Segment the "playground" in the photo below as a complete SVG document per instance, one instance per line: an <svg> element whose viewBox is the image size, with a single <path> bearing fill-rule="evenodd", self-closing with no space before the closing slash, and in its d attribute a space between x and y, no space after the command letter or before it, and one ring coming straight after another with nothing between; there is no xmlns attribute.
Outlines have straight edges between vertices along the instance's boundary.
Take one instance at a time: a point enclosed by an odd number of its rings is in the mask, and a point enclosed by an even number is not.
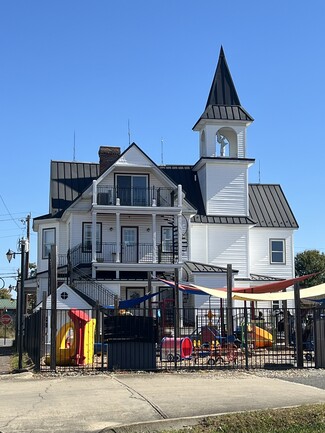
<svg viewBox="0 0 325 433"><path fill-rule="evenodd" d="M183 310L177 311L139 308L119 311L103 308L84 310L71 309L57 311L55 345L51 339L51 310L41 310L26 319L25 338L25 349L35 364L35 368L42 371L66 369L123 370L141 370L148 371L178 369L201 369L230 368L234 369L279 368L297 368L297 355L295 331L295 309L284 311L265 309L256 311L249 308L237 308L232 310L233 333L228 336L226 311L222 309L196 309L189 312ZM303 367L313 368L318 366L317 350L322 352L317 343L317 338L324 327L324 315L322 309L309 309L301 310L303 334ZM189 321L189 316L195 319Z"/></svg>

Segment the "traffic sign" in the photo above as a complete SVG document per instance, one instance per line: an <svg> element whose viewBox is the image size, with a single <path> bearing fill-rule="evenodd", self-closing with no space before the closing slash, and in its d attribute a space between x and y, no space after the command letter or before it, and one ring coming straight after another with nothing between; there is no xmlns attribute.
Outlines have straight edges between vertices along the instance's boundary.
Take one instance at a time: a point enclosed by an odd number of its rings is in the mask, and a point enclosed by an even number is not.
<svg viewBox="0 0 325 433"><path fill-rule="evenodd" d="M4 325L9 325L11 323L12 319L10 315L8 314L2 314L4 315L0 316L1 323Z"/></svg>

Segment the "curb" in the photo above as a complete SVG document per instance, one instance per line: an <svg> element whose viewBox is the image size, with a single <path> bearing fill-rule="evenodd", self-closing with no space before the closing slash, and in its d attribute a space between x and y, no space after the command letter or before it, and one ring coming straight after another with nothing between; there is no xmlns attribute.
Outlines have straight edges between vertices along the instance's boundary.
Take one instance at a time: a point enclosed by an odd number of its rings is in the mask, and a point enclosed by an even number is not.
<svg viewBox="0 0 325 433"><path fill-rule="evenodd" d="M174 429L181 429L198 425L201 420L222 415L224 414L222 413L218 414L210 415L179 418L172 418L163 420L159 420L148 422L142 422L119 426L104 428L97 433L154 433Z"/></svg>

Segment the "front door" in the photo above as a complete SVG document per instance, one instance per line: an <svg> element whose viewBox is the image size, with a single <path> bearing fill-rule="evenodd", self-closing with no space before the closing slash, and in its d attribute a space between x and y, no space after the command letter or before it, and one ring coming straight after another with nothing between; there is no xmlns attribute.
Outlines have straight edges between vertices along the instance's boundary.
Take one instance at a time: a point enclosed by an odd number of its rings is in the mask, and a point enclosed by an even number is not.
<svg viewBox="0 0 325 433"><path fill-rule="evenodd" d="M138 257L137 251L138 237L138 228L136 227L122 227L122 262L125 263L137 263Z"/></svg>

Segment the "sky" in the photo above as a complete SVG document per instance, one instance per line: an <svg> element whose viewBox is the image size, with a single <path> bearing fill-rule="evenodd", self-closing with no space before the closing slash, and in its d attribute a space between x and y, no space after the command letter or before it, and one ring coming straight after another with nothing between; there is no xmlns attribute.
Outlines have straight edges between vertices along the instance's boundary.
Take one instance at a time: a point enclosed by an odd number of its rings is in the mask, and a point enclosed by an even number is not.
<svg viewBox="0 0 325 433"><path fill-rule="evenodd" d="M247 132L247 157L257 160L249 172L249 182L280 184L299 224L299 229L295 234L295 254L312 248L325 253L325 241L323 227L325 179L322 175L324 163L325 35L325 0L312 0L308 3L301 0L246 1L142 0L0 0L0 146L1 150L0 195L0 276L6 285L14 284L20 262L19 255L8 264L5 254L9 248L17 252L17 241L27 233L26 216L36 217L48 213L49 199L49 169L51 160L98 162L98 150L101 145L119 146L123 151L128 147L129 137L157 164L194 164L199 158L199 135L191 129L203 113L222 45L242 105L255 120ZM31 224L30 261L36 262L37 237Z"/></svg>

